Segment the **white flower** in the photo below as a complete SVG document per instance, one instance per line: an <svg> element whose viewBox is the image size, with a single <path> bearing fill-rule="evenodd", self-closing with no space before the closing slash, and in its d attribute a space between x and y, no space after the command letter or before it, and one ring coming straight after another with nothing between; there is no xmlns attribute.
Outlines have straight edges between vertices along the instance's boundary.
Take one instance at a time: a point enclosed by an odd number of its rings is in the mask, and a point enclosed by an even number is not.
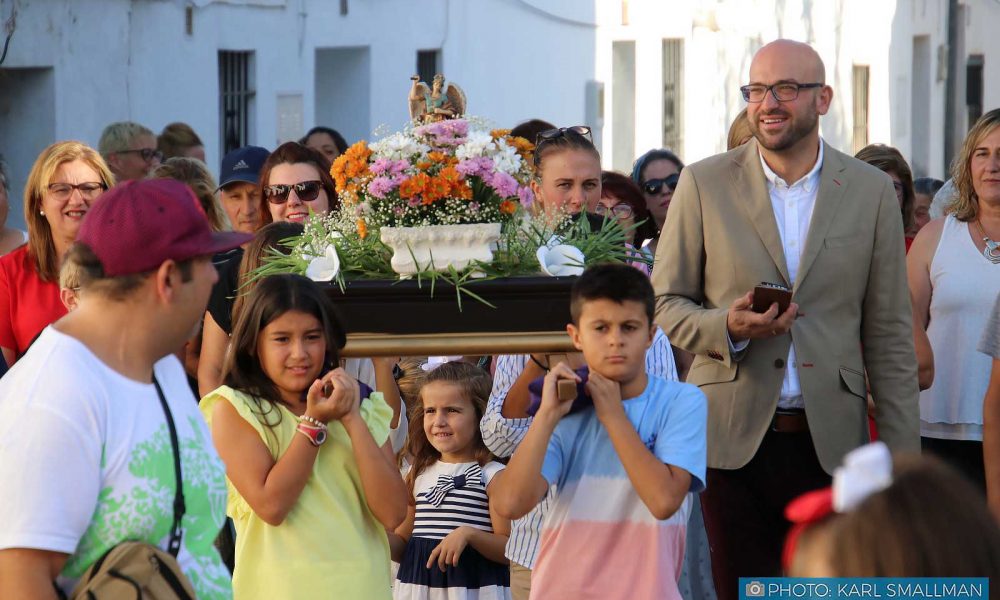
<svg viewBox="0 0 1000 600"><path fill-rule="evenodd" d="M492 158L494 162L494 166L497 171L503 172L512 175L516 175L521 168L522 164L521 156L517 152L516 148L505 143L500 145L498 151L493 154Z"/></svg>
<svg viewBox="0 0 1000 600"><path fill-rule="evenodd" d="M455 152L456 156L459 160L463 160L485 156L487 151L495 148L492 137L488 132L480 131L470 131L467 137L466 142L458 147Z"/></svg>
<svg viewBox="0 0 1000 600"><path fill-rule="evenodd" d="M314 257L310 262L306 271L306 276L313 281L331 281L339 273L340 267L340 259L334 244L331 244L326 247L324 256L318 257Z"/></svg>
<svg viewBox="0 0 1000 600"><path fill-rule="evenodd" d="M420 142L411 136L403 132L398 132L370 145L373 154L376 158L380 157L392 160L409 160L413 155L420 154L424 154L430 151L430 147Z"/></svg>
<svg viewBox="0 0 1000 600"><path fill-rule="evenodd" d="M551 276L564 276L579 275L583 272L585 258L581 250L573 246L562 244L558 244L551 247L547 246L540 246L536 252L536 256L543 272Z"/></svg>

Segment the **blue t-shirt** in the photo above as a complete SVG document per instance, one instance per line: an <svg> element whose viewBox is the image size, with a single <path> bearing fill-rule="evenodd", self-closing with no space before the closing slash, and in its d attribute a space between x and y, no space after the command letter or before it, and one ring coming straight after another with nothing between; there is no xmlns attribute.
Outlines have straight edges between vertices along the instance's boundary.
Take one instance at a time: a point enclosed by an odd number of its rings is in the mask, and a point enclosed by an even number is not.
<svg viewBox="0 0 1000 600"><path fill-rule="evenodd" d="M651 514L632 485L606 431L592 407L563 418L551 436L541 473L556 490L555 500L543 526L540 552L532 578L532 591L546 598L574 598L586 593L591 597L680 598L676 583L681 570L687 521L691 510L692 495L688 495L674 515L660 522ZM645 445L661 462L686 470L691 476L691 492L699 492L705 488L707 399L697 386L650 377L642 395L622 401L626 414Z"/></svg>

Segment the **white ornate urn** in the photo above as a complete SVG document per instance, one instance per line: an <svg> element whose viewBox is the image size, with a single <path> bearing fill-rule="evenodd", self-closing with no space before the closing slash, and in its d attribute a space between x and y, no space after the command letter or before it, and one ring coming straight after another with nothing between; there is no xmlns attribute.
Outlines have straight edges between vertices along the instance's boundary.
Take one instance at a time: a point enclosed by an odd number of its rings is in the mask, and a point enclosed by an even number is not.
<svg viewBox="0 0 1000 600"><path fill-rule="evenodd" d="M473 261L492 262L493 252L501 233L501 223L483 223L476 224L440 225L413 227L381 227L380 232L381 241L393 250L391 266L403 279L423 271L448 271L450 266L458 270L466 269Z"/></svg>

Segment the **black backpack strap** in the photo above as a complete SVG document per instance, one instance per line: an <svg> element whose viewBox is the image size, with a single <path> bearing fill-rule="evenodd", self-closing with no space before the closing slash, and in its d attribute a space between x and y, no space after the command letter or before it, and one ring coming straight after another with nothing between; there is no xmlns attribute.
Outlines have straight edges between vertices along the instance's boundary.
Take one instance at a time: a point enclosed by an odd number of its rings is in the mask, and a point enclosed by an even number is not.
<svg viewBox="0 0 1000 600"><path fill-rule="evenodd" d="M155 388L165 415L168 427L173 455L176 485L175 497L173 506L174 512L168 547L168 552L176 558L179 552L182 536L181 521L186 509L183 492L183 482L181 468L181 459L178 438L172 414L161 387L156 378L154 370L152 381Z"/></svg>

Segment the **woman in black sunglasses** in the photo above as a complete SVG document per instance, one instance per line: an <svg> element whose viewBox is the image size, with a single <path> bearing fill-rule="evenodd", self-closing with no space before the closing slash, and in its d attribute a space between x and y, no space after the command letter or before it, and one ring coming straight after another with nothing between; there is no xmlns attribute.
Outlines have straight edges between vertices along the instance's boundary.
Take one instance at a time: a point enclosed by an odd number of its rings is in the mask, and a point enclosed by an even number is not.
<svg viewBox="0 0 1000 600"><path fill-rule="evenodd" d="M333 180L330 174L330 163L320 152L296 142L288 142L278 147L266 160L260 171L261 209L263 224L286 221L302 223L312 214L324 214L339 205Z"/></svg>
<svg viewBox="0 0 1000 600"><path fill-rule="evenodd" d="M668 208L681 171L684 165L677 155L667 149L655 149L649 151L638 158L634 164L632 174L632 178L643 191L648 209L653 218L657 231L662 229ZM650 250L655 252L656 237L650 244Z"/></svg>

